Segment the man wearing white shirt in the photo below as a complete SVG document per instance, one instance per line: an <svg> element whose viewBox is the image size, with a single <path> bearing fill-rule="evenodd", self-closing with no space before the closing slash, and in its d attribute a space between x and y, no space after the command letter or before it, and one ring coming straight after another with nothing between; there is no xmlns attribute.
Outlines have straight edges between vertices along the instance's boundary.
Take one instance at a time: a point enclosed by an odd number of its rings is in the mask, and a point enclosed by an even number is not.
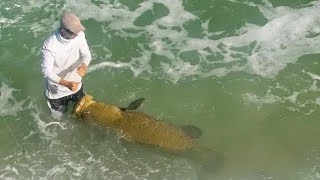
<svg viewBox="0 0 320 180"><path fill-rule="evenodd" d="M62 113L67 112L67 106L69 101L77 102L85 94L81 83L82 77L86 74L87 68L91 60L91 54L83 31L85 30L78 17L72 13L65 13L61 19L60 26L57 31L50 35L45 41L41 50L42 58L41 69L45 79L46 80L45 95L47 99L48 105L52 112L54 117L59 118L61 117Z"/></svg>

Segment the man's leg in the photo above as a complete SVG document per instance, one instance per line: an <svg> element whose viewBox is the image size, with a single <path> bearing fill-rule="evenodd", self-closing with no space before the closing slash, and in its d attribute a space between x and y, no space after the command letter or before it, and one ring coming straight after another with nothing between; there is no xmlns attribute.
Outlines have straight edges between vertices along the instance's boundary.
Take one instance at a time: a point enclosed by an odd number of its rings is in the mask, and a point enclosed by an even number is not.
<svg viewBox="0 0 320 180"><path fill-rule="evenodd" d="M47 97L47 102L50 109L54 118L60 119L63 113L67 112L68 110L68 102L71 101L75 102L76 104L85 94L83 90L83 87L82 87L75 93L61 98L55 99L48 99Z"/></svg>
<svg viewBox="0 0 320 180"><path fill-rule="evenodd" d="M67 107L68 102L67 101L67 97L61 97L63 98L53 99L48 99L47 97L47 103L51 111L53 117L57 119L60 119L63 113L67 112L68 108Z"/></svg>

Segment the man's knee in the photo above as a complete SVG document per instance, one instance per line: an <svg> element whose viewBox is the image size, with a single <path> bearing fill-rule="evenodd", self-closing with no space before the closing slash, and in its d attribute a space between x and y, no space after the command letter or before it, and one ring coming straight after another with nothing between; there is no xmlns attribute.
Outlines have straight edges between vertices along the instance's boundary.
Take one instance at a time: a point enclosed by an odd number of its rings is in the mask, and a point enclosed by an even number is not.
<svg viewBox="0 0 320 180"><path fill-rule="evenodd" d="M48 102L48 104L51 110L52 109L56 111L60 111L58 112L64 113L68 111L66 97L61 97L63 98L53 99L48 99L49 104Z"/></svg>

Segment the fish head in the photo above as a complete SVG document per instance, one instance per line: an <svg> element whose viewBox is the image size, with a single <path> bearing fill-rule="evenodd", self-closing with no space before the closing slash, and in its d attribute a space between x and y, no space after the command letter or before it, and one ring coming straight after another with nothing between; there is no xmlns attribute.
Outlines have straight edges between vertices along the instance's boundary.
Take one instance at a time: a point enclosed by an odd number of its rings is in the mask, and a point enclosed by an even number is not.
<svg viewBox="0 0 320 180"><path fill-rule="evenodd" d="M90 105L96 101L93 101L93 96L89 95L86 95L82 97L77 103L74 108L73 112L73 116L75 116L80 113L84 110Z"/></svg>

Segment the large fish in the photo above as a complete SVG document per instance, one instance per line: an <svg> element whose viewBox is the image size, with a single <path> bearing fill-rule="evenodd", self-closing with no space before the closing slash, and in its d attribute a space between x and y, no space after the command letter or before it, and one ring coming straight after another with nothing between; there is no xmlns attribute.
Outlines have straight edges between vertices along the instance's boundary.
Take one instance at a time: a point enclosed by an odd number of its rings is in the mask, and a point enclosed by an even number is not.
<svg viewBox="0 0 320 180"><path fill-rule="evenodd" d="M167 151L179 154L184 153L188 154L196 152L196 159L201 160L201 164L207 169L209 168L210 172L220 166L224 160L224 156L220 153L200 145L197 140L201 135L202 133L200 129L194 126L186 126L178 127L164 121L159 120L145 113L135 110L140 106L144 99L139 99L133 102L128 107L123 108L112 105L94 101L92 96L86 94L76 105L72 115L80 119L93 121L105 127L114 129L121 137L131 142L135 142L155 146Z"/></svg>
<svg viewBox="0 0 320 180"><path fill-rule="evenodd" d="M142 112L132 110L137 109L144 99L139 99L131 104L126 108L121 108L116 106L94 101L92 96L86 95L75 105L74 114L77 118L93 121L103 126L114 129L123 138L129 141L134 142L157 146L166 150L173 152L185 151L194 147L198 142L194 139L201 135L201 131L197 128L193 126L187 126L177 127L167 122L158 120Z"/></svg>

